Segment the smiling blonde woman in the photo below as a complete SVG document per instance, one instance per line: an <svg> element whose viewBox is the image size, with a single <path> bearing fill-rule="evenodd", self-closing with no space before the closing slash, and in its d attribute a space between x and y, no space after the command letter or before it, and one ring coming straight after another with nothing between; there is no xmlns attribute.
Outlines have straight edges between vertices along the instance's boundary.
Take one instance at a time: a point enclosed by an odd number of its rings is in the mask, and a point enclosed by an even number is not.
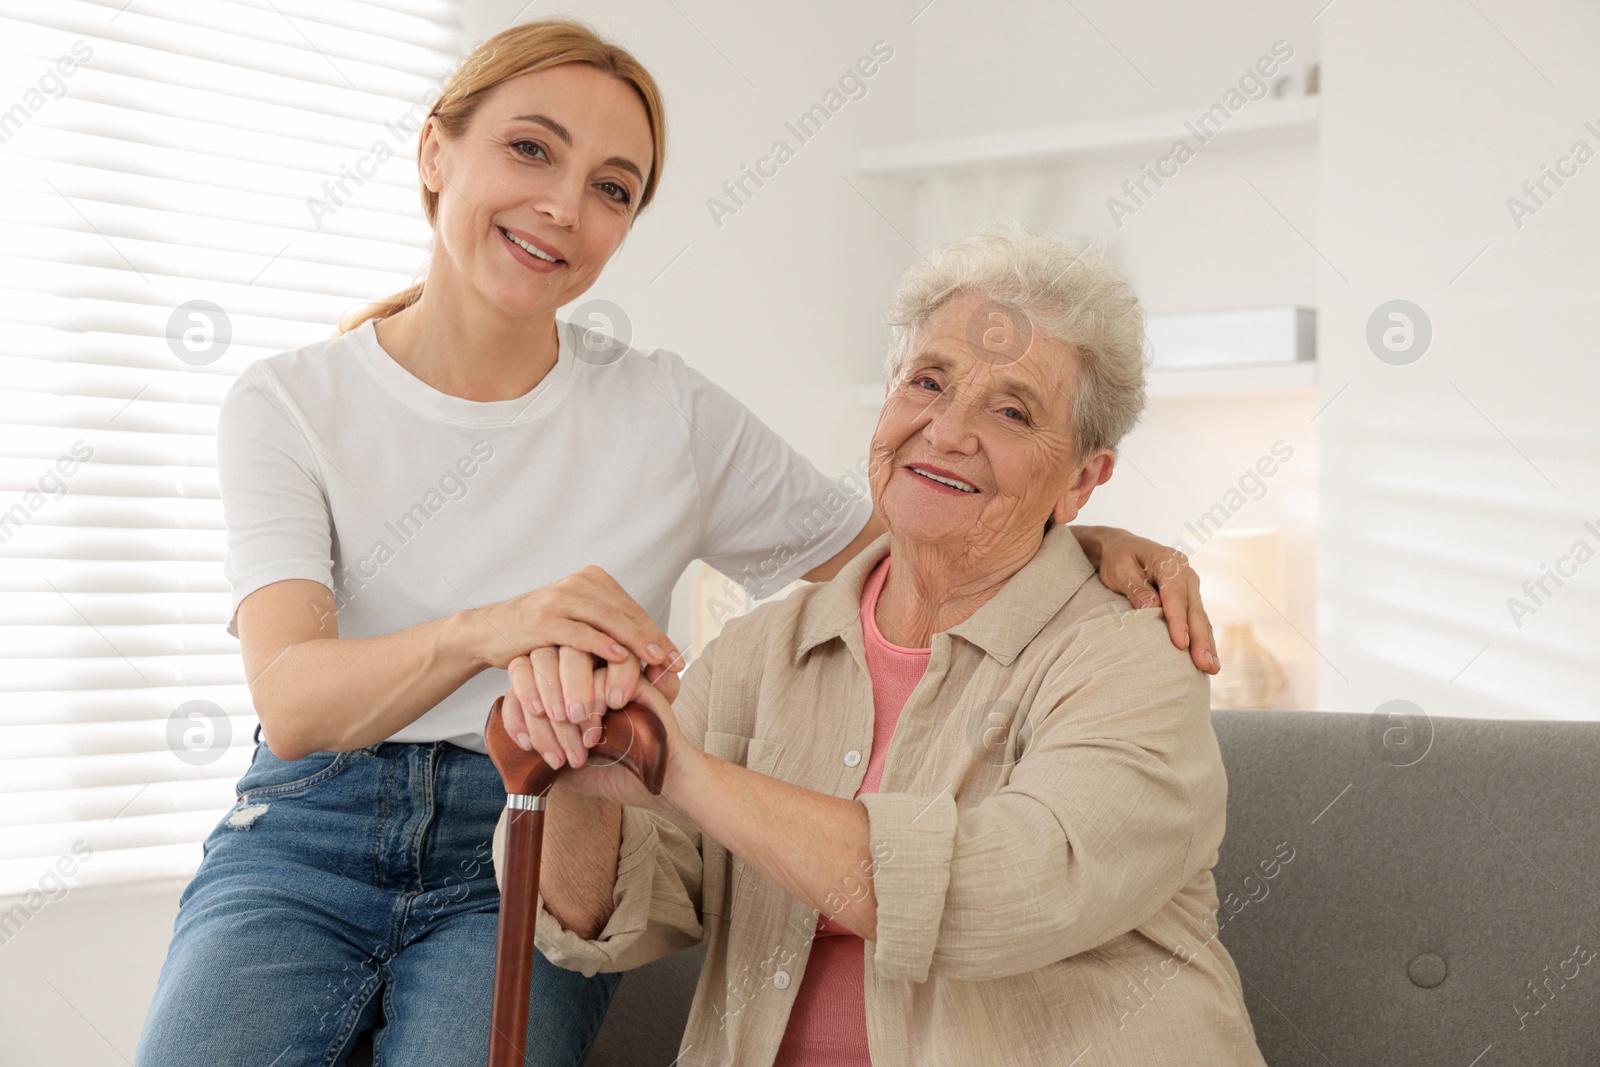
<svg viewBox="0 0 1600 1067"><path fill-rule="evenodd" d="M1175 1063L1263 1067L1232 958L1209 932L1218 901L1212 872L1224 832L1226 779L1210 716L1206 676L1169 643L1156 610L1132 610L1104 585L1066 527L1114 468L1114 450L1142 407L1141 311L1123 279L1097 258L1035 235L1001 232L967 240L910 271L895 302L890 392L872 439L872 495L889 528L832 579L733 620L689 667L676 700L646 685L643 699L667 724L669 763L659 798L619 766L584 765L558 780L556 792L577 798L547 839L538 942L553 962L591 974L628 968L702 940L706 956L677 1063L750 1067L964 1067L981 1064L1135 1067ZM1146 1012L1127 1009L1127 992L1154 974L1167 979ZM581 901L564 883L607 887Z"/></svg>
<svg viewBox="0 0 1600 1067"><path fill-rule="evenodd" d="M535 662L551 666L506 721L515 735L536 720L552 750L582 759L580 724L636 695L642 674L674 694L678 656L665 632L671 588L696 558L732 573L756 571L776 585L831 577L883 528L862 497L773 571L764 569L797 521L838 488L730 395L668 351L620 346L555 315L591 287L658 188L665 154L665 114L657 84L633 56L571 22L521 24L483 43L452 74L421 132L416 165L433 246L425 281L356 315L337 336L252 363L227 393L219 415L217 453L233 617L259 725L253 760L181 898L170 947L135 1057L138 1067L228 1064L315 1067L341 1063L359 1033L374 1030L375 1062L448 1067L486 1062L499 894L489 866L490 836L506 794L485 752L482 728L493 697ZM604 1014L617 978L589 978L536 959L527 1046L541 1066L580 1063ZM1171 550L1102 531L1083 535L1119 588L1153 599L1143 575ZM1185 570L1161 578L1176 636L1203 658L1213 646ZM595 657L613 666L599 700L591 685Z"/></svg>

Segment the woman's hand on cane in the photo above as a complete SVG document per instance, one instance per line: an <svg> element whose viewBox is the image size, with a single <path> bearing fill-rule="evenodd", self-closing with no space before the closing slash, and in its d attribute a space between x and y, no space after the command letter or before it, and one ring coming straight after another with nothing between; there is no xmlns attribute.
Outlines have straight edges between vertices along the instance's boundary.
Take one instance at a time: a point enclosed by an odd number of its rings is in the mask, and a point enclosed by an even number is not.
<svg viewBox="0 0 1600 1067"><path fill-rule="evenodd" d="M615 664L631 654L647 665L683 667L682 657L674 644L641 606L601 567L590 565L542 588L484 606L470 614L485 628L482 656L484 664L505 670L511 661L540 646L570 646Z"/></svg>
<svg viewBox="0 0 1600 1067"><path fill-rule="evenodd" d="M507 733L526 749L533 749L531 729L536 718L558 723L559 746L569 758L580 755L582 722L598 719L603 710L596 702L617 708L634 698L641 672L654 682L686 665L677 648L643 608L603 569L592 565L537 590L483 607L476 613L489 628L487 664L509 670L517 699L503 703ZM602 691L593 689L593 667L602 663L619 667Z"/></svg>
<svg viewBox="0 0 1600 1067"><path fill-rule="evenodd" d="M530 749L541 753L553 770L565 764L572 768L559 779L558 787L570 788L582 794L639 806L652 806L655 802L636 776L622 767L604 763L590 764L588 750L599 744L604 735L600 718L606 709L600 707L597 717L576 723L570 721L554 722L543 716L536 716L529 725ZM659 681L654 683L649 678L658 671L652 668L640 676L636 670L628 675L638 679L629 699L648 707L661 721L665 730L669 762L677 755L680 760L691 754L686 748L671 703L678 691L678 677L670 671L658 673ZM602 665L591 670L590 684L595 687L610 686L609 674L616 665ZM510 714L505 710L520 701L514 684L508 691L502 705L502 715ZM572 737L578 738L576 759L569 746Z"/></svg>
<svg viewBox="0 0 1600 1067"><path fill-rule="evenodd" d="M644 665L631 655L616 663L604 663L580 649L544 646L513 660L508 669L510 684L501 708L507 731L523 748L540 752L553 769L565 763L580 767L586 759L586 749L599 742L597 729L605 712L641 699L646 686L670 700L677 696L679 684L678 674L664 666ZM566 714L559 718L546 714L546 708L566 708Z"/></svg>

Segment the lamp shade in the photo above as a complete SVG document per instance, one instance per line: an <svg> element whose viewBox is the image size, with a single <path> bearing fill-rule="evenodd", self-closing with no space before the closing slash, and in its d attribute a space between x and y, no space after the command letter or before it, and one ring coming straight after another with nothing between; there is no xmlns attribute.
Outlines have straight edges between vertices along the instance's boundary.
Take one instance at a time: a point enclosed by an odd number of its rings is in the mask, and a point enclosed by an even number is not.
<svg viewBox="0 0 1600 1067"><path fill-rule="evenodd" d="M1220 624L1256 622L1276 618L1285 601L1285 565L1278 529L1273 527L1242 527L1219 531L1191 556L1191 562L1202 580L1202 599L1211 618Z"/></svg>

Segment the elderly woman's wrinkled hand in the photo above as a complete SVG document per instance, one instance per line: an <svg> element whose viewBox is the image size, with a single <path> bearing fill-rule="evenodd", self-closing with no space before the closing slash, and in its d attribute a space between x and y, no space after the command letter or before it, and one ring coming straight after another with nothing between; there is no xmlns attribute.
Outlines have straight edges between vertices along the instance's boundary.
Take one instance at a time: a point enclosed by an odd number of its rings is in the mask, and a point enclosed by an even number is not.
<svg viewBox="0 0 1600 1067"><path fill-rule="evenodd" d="M643 664L631 653L618 663L602 663L580 648L544 646L512 660L508 667L509 684L502 712L508 734L526 750L540 752L553 769L565 763L580 766L588 749L598 742L597 728L605 712L642 699L646 688L671 701L679 691L679 676L666 666ZM558 719L546 714L546 708L560 706L568 711Z"/></svg>
<svg viewBox="0 0 1600 1067"><path fill-rule="evenodd" d="M552 768L569 762L572 768L557 781L557 788L641 808L659 807L659 798L651 794L632 772L612 760L590 760L588 752L604 738L602 718L606 711L602 708L596 717L581 722L582 746L576 761L565 757L565 750L557 749ZM700 753L684 737L667 691L677 696L679 678L670 671L661 675L662 686L655 685L646 677L640 677L632 700L656 713L666 737L667 761L667 782L682 772L682 766ZM598 690L608 681L604 675L617 664L595 666L594 682ZM546 726L574 726L574 723L550 723L546 719ZM540 733L541 740L555 735Z"/></svg>

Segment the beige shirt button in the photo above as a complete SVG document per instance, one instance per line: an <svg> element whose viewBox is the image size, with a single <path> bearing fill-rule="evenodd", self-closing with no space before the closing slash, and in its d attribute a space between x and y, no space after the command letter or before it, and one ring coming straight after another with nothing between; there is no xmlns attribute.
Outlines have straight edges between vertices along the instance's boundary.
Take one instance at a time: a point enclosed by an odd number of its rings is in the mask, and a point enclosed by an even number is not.
<svg viewBox="0 0 1600 1067"><path fill-rule="evenodd" d="M779 970L773 975L773 981L776 988L780 990L788 988L790 984L791 977L787 971Z"/></svg>
<svg viewBox="0 0 1600 1067"><path fill-rule="evenodd" d="M846 766L853 767L857 766L861 761L861 753L857 750L850 750L842 757Z"/></svg>

